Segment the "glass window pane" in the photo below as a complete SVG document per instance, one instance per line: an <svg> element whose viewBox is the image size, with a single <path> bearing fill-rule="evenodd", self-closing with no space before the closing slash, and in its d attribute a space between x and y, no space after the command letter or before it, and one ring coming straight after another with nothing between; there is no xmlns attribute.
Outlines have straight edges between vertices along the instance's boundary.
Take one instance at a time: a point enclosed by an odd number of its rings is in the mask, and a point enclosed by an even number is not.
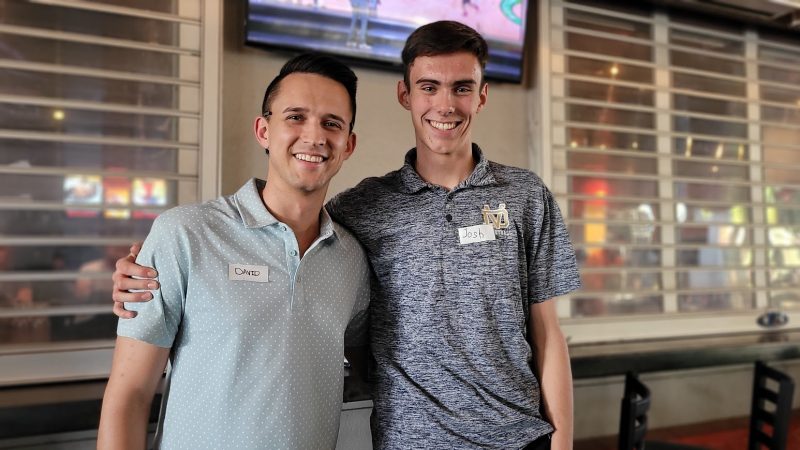
<svg viewBox="0 0 800 450"><path fill-rule="evenodd" d="M788 84L797 86L800 82L800 70L793 70L781 68L777 68L772 66L759 66L759 78L762 80ZM800 63L793 63L796 64L800 64Z"/></svg>
<svg viewBox="0 0 800 450"><path fill-rule="evenodd" d="M27 344L49 342L64 342L105 339L109 340L116 338L116 327L118 319L112 314L92 314L44 316L24 316L5 318L1 316L7 311L12 313L17 308L13 307L5 308L0 307L0 342L6 345L17 344Z"/></svg>
<svg viewBox="0 0 800 450"><path fill-rule="evenodd" d="M727 117L730 116L746 118L747 114L747 105L745 102L720 100L697 96L678 94L674 94L672 108L676 110L718 115Z"/></svg>
<svg viewBox="0 0 800 450"><path fill-rule="evenodd" d="M700 92L705 92L714 93L738 97L744 97L746 93L746 82L742 82L727 80L711 77L681 73L672 73L673 87L694 90Z"/></svg>
<svg viewBox="0 0 800 450"><path fill-rule="evenodd" d="M619 295L612 297L582 295L571 298L573 317L586 317L649 314L655 314L663 312L663 299L661 295L640 296L624 295Z"/></svg>
<svg viewBox="0 0 800 450"><path fill-rule="evenodd" d="M676 252L677 265L687 267L717 266L734 267L749 267L753 265L753 253L751 249L728 248L719 247L711 249L707 248L699 248L681 249Z"/></svg>
<svg viewBox="0 0 800 450"><path fill-rule="evenodd" d="M693 32L682 29L671 28L669 35L669 40L671 44L712 52L719 53L723 55L744 55L744 42L740 40L731 39L709 34ZM707 24L703 24L702 28L708 28Z"/></svg>
<svg viewBox="0 0 800 450"><path fill-rule="evenodd" d="M773 87L764 85L760 85L760 91L761 99L766 101L789 104L793 107L800 106L800 90L794 90L790 89Z"/></svg>
<svg viewBox="0 0 800 450"><path fill-rule="evenodd" d="M45 175L5 174L0 177L0 198L6 200L54 202L70 206L65 213L74 217L98 213L98 209L85 209L86 206L98 208L102 205L106 207L122 206L157 207L176 205L177 196L177 182L173 180L165 180L161 178L88 175L78 173L70 175Z"/></svg>
<svg viewBox="0 0 800 450"><path fill-rule="evenodd" d="M749 167L744 165L729 165L718 163L708 163L696 161L689 161L675 160L673 163L673 175L683 177L707 179L738 180L749 180Z"/></svg>
<svg viewBox="0 0 800 450"><path fill-rule="evenodd" d="M798 107L788 108L772 107L768 106L762 107L761 112L762 116L762 120L785 123L786 124L800 125L800 104Z"/></svg>
<svg viewBox="0 0 800 450"><path fill-rule="evenodd" d="M659 267L661 264L661 250L649 248L632 248L626 245L612 245L594 246L583 248L578 248L576 251L579 265L583 268L633 267Z"/></svg>
<svg viewBox="0 0 800 450"><path fill-rule="evenodd" d="M14 49L15 59L33 62L68 65L88 68L173 77L179 77L178 64L180 56L163 52L145 51L141 50L61 41L56 46L54 41L50 39L0 34L0 48L9 48ZM183 58L190 58L199 64L199 58L195 57L185 56Z"/></svg>
<svg viewBox="0 0 800 450"><path fill-rule="evenodd" d="M654 126L654 114L652 113L600 107L579 105L567 105L567 120L573 121L615 125L652 129Z"/></svg>
<svg viewBox="0 0 800 450"><path fill-rule="evenodd" d="M595 14L583 11L567 9L565 16L566 25L587 30L592 30L626 36L646 39L650 37L651 33L651 26L646 23L635 21L604 15Z"/></svg>
<svg viewBox="0 0 800 450"><path fill-rule="evenodd" d="M761 127L762 133L762 142L767 145L774 144L783 147L788 145L800 147L800 130L790 129L774 126L764 125ZM797 159L797 150L791 160L793 164Z"/></svg>
<svg viewBox="0 0 800 450"><path fill-rule="evenodd" d="M569 80L567 83L567 96L575 98L579 98L616 103L643 105L652 106L654 103L654 92L652 89L634 88L591 82Z"/></svg>
<svg viewBox="0 0 800 450"><path fill-rule="evenodd" d="M709 289L732 288L748 288L752 287L752 272L748 270L712 270L695 269L687 271L679 271L677 275L677 285L678 289ZM703 259L703 251L710 253L706 258L709 259L716 259L721 258L714 249L701 249L701 259Z"/></svg>
<svg viewBox="0 0 800 450"><path fill-rule="evenodd" d="M800 64L800 51L793 51L784 47L777 47L771 46L769 41L764 40L759 46L758 55L759 59L762 60L777 63ZM795 39L790 39L783 44L786 45L794 46L798 44Z"/></svg>
<svg viewBox="0 0 800 450"><path fill-rule="evenodd" d="M595 200L581 200L571 199L568 203L568 213L570 218L585 219L635 220L644 222L658 220L659 216L659 206L657 203L639 202L630 202L610 201L603 198Z"/></svg>
<svg viewBox="0 0 800 450"><path fill-rule="evenodd" d="M687 133L711 135L718 136L747 138L747 123L730 122L718 120L713 120L673 115L673 131Z"/></svg>
<svg viewBox="0 0 800 450"><path fill-rule="evenodd" d="M720 225L685 225L677 227L676 242L680 244L713 245L716 246L739 246L752 244L752 231L744 226L718 224ZM703 261L721 261L724 255L717 252L715 248L710 248L701 250L701 265L714 265ZM708 260L702 258L709 258Z"/></svg>
<svg viewBox="0 0 800 450"><path fill-rule="evenodd" d="M581 57L569 56L567 59L567 72L572 74L583 75L601 78L615 79L625 81L645 83L652 84L654 77L652 68L638 66L629 64L617 63Z"/></svg>
<svg viewBox="0 0 800 450"><path fill-rule="evenodd" d="M705 54L692 53L683 51L673 50L670 54L671 63L675 66L720 73L730 75L744 76L745 72L745 66L743 62L732 61L728 59L711 57Z"/></svg>
<svg viewBox="0 0 800 450"><path fill-rule="evenodd" d="M639 174L650 173L657 174L657 160L654 158L633 157L614 155L580 152L568 152L567 156L568 160L567 165L570 170L587 170L599 172L609 172Z"/></svg>
<svg viewBox="0 0 800 450"><path fill-rule="evenodd" d="M0 233L9 236L68 236L72 237L81 236L89 237L94 236L145 236L149 230L155 217L161 212L164 208L148 209L141 206L133 207L129 206L125 208L118 208L110 207L103 209L73 209L46 211L36 210L0 210Z"/></svg>
<svg viewBox="0 0 800 450"><path fill-rule="evenodd" d="M174 85L134 81L112 80L95 77L87 77L53 73L38 72L23 70L0 69L0 78L8 82L0 82L0 94L15 95L26 95L59 99L79 100L148 107L177 109L179 105L179 91L193 100L199 98L199 87L179 87ZM196 100L189 104L197 104ZM190 112L197 112L196 108Z"/></svg>
<svg viewBox="0 0 800 450"><path fill-rule="evenodd" d="M121 6L129 8L145 10L155 12L171 14L177 14L178 10L178 3L173 1L153 0L92 0L96 3L108 4L114 6Z"/></svg>
<svg viewBox="0 0 800 450"><path fill-rule="evenodd" d="M598 55L606 55L639 60L648 61L652 61L652 45L647 45L627 42L595 36L571 32L566 32L566 37L567 47L573 50L581 51Z"/></svg>
<svg viewBox="0 0 800 450"><path fill-rule="evenodd" d="M179 150L172 148L156 148L100 145L11 139L7 140L0 139L0 166L33 167L48 167L101 168L117 168L124 167L130 170L164 171L177 172Z"/></svg>
<svg viewBox="0 0 800 450"><path fill-rule="evenodd" d="M193 131L180 134L191 139L186 143L197 143L199 123L196 119L151 115L53 108L40 106L9 104L0 104L0 122L5 127L20 130L87 135L174 141L178 139L178 126L180 122Z"/></svg>
<svg viewBox="0 0 800 450"><path fill-rule="evenodd" d="M731 143L720 141L712 141L701 139L697 139L690 137L678 137L673 140L673 153L682 155L686 157L694 157L712 158L723 160L728 160L745 161L749 160L749 146L741 143Z"/></svg>
<svg viewBox="0 0 800 450"><path fill-rule="evenodd" d="M46 303L63 304L68 304L71 293L67 293L63 286L68 285L71 290L76 280L76 271L86 275L80 278L99 280L105 286L110 286L110 275L113 270L113 266L101 265L98 262L116 255L127 255L129 246L125 245L114 246L94 245L62 245L26 246L0 245L0 274L4 275L13 283L27 283L22 276L34 272L58 272L64 275L60 281L35 281L36 286L41 285L41 290L35 290L43 294L35 296Z"/></svg>
<svg viewBox="0 0 800 450"><path fill-rule="evenodd" d="M720 203L731 203L733 204L740 203L742 208L746 207L744 204L750 201L750 189L745 186L724 186L711 184L693 183L677 182L672 185L675 187L675 198L683 200L701 200Z"/></svg>
<svg viewBox="0 0 800 450"><path fill-rule="evenodd" d="M754 305L754 297L752 293L748 292L715 292L709 293L682 294L678 296L678 305L679 311L684 312L717 311L753 309Z"/></svg>
<svg viewBox="0 0 800 450"><path fill-rule="evenodd" d="M647 291L656 291L661 289L661 276L660 272L629 272L624 269L617 273L597 272L588 271L582 274L582 291L586 293L598 292L635 291L638 293L643 293Z"/></svg>
<svg viewBox="0 0 800 450"><path fill-rule="evenodd" d="M599 223L573 224L569 225L570 238L573 242L581 244L650 244L660 241L660 226L656 226L650 223L643 223L622 225L597 222Z"/></svg>
<svg viewBox="0 0 800 450"><path fill-rule="evenodd" d="M772 307L786 310L791 309L796 309L800 308L800 292L793 290L788 291L774 292L770 292L770 304ZM800 281L800 273L798 273L795 278ZM797 286L798 281L794 286Z"/></svg>
<svg viewBox="0 0 800 450"><path fill-rule="evenodd" d="M691 223L721 223L744 224L751 222L751 212L748 205L744 204L734 205L725 204L712 206L708 205L696 205L680 202L676 204L676 220L680 223L690 222Z"/></svg>
<svg viewBox="0 0 800 450"><path fill-rule="evenodd" d="M58 31L83 34L155 44L179 46L178 24L174 22L142 18L64 7L54 6L14 0L0 0L0 23ZM196 35L193 41L199 41L199 25L182 25L182 32ZM174 9L173 1L151 1L163 9ZM139 1L128 1L141 9ZM118 5L123 2L110 0L109 3Z"/></svg>
<svg viewBox="0 0 800 450"><path fill-rule="evenodd" d="M654 198L658 197L658 185L656 181L607 179L601 178L578 176L569 176L570 192L601 198L608 197L635 197Z"/></svg>
<svg viewBox="0 0 800 450"><path fill-rule="evenodd" d="M595 147L603 149L609 149L632 150L648 152L656 152L656 137L652 135L604 130L586 129L574 127L570 127L566 129L570 147Z"/></svg>

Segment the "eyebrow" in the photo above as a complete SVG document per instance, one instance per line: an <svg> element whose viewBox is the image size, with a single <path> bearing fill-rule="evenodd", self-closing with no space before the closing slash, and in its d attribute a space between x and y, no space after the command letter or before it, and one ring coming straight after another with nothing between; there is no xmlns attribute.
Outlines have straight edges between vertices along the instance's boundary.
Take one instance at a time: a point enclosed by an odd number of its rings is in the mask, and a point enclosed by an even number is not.
<svg viewBox="0 0 800 450"><path fill-rule="evenodd" d="M310 108L301 107L297 106L292 108L291 106L286 108L281 112L286 113L292 112L295 113L308 113ZM344 124L348 123L342 118L338 115L331 113L327 113L322 115L323 119L330 120L330 119L338 121Z"/></svg>
<svg viewBox="0 0 800 450"><path fill-rule="evenodd" d="M456 80L450 84L456 86L459 85L475 85L478 83L472 78L468 79ZM438 85L444 84L439 80L427 78L421 78L414 83L419 84L428 83Z"/></svg>

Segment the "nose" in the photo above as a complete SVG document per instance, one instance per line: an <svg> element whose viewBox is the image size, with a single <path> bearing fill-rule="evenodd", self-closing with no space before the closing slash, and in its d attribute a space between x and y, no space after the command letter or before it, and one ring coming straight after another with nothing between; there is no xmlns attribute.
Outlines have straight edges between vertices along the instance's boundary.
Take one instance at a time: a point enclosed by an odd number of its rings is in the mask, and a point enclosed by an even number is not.
<svg viewBox="0 0 800 450"><path fill-rule="evenodd" d="M325 144L326 139L325 135L324 130L321 125L313 123L310 120L303 128L301 138L304 143L310 144L314 146L321 146Z"/></svg>
<svg viewBox="0 0 800 450"><path fill-rule="evenodd" d="M443 116L448 116L453 113L455 110L452 93L444 90L437 95L436 104L437 112Z"/></svg>

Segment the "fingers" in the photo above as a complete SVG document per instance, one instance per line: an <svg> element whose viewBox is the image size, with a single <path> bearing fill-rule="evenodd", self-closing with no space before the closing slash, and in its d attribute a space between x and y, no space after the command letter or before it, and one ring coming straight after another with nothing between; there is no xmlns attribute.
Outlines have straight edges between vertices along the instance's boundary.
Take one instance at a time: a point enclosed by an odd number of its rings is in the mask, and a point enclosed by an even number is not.
<svg viewBox="0 0 800 450"><path fill-rule="evenodd" d="M133 277L146 278L154 278L157 276L157 272L151 268L138 265L134 262L135 256L131 254L123 258L118 259L116 263L116 270L114 274L115 278Z"/></svg>
<svg viewBox="0 0 800 450"><path fill-rule="evenodd" d="M133 291L131 290L148 291L158 289L160 285L157 280L145 279L137 279L124 277L120 275L113 278L114 284L114 291ZM137 293L141 295L145 293Z"/></svg>
<svg viewBox="0 0 800 450"><path fill-rule="evenodd" d="M143 244L144 243L140 241L135 243L130 247L130 254L135 258L139 253Z"/></svg>
<svg viewBox="0 0 800 450"><path fill-rule="evenodd" d="M136 317L137 313L134 311L129 311L124 309L124 303L115 303L113 309L113 313L117 316L124 319L128 319Z"/></svg>

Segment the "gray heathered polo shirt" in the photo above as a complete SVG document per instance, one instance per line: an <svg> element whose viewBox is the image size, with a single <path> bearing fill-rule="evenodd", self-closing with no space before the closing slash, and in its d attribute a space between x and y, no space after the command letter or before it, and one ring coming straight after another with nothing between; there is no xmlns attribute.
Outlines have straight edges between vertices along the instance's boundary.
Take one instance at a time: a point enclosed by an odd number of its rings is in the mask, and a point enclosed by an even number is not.
<svg viewBox="0 0 800 450"><path fill-rule="evenodd" d="M292 230L272 216L262 203L260 193L265 183L260 180L250 180L235 194L202 204L176 207L158 216L136 262L158 269L161 286L152 301L125 305L139 312L135 319L120 319L117 334L172 349L170 389L161 409L161 448L210 449L330 449L336 446L343 389L343 334L352 317L360 317L368 305L369 273L365 254L353 236L322 213L320 235L301 259L298 255L298 245Z"/></svg>
<svg viewBox="0 0 800 450"><path fill-rule="evenodd" d="M567 293L580 285L574 252L557 205L542 181L532 172L487 161L478 147L473 145L473 154L479 162L470 177L451 191L424 182L414 169L415 149L408 152L404 167L379 178L370 178L333 199L328 206L330 215L353 232L367 251L377 282L373 284L370 310L372 351L375 359L373 437L376 449L444 448L518 448L553 430L540 414L540 387L531 367L534 357L525 336L529 305ZM460 245L463 228L487 223L500 225L495 240Z"/></svg>

